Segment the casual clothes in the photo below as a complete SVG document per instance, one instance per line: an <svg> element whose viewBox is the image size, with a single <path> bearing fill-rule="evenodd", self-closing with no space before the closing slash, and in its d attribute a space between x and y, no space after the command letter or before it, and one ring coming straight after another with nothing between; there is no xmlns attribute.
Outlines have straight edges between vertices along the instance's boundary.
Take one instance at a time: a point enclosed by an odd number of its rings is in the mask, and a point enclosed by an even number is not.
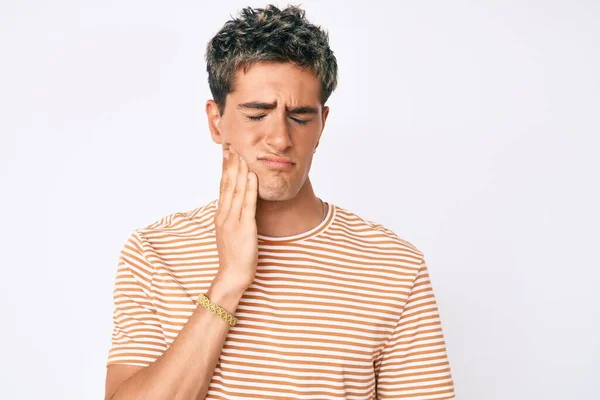
<svg viewBox="0 0 600 400"><path fill-rule="evenodd" d="M287 237L258 236L259 258L254 281L244 294L235 313L239 323L230 329L212 378L206 399L419 399L454 399L453 382L436 304L424 255L414 246L381 225L366 221L342 208L329 203L326 218L309 232ZM204 206L182 213L175 213L132 233L121 252L114 290L114 331L107 365L124 364L147 366L161 356L174 340L196 307L194 300L208 289L218 270L218 258L214 222L214 215L218 205L217 199Z"/></svg>

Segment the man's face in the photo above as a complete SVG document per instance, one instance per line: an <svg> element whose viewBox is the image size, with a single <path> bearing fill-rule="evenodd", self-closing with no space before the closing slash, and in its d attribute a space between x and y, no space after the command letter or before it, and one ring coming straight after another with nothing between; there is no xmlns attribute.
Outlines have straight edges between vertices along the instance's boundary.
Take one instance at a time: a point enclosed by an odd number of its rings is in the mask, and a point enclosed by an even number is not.
<svg viewBox="0 0 600 400"><path fill-rule="evenodd" d="M313 153L317 146L329 111L328 107L322 107L320 98L321 90L320 84L315 75L308 70L303 70L290 63L259 63L253 65L245 72L241 69L236 73L234 91L227 95L225 109L222 116L214 119L217 129L213 130L213 140L225 149L231 145L246 161L250 169L257 174L259 187L259 197L264 200L277 201L292 199L296 196L306 181L312 163Z"/></svg>

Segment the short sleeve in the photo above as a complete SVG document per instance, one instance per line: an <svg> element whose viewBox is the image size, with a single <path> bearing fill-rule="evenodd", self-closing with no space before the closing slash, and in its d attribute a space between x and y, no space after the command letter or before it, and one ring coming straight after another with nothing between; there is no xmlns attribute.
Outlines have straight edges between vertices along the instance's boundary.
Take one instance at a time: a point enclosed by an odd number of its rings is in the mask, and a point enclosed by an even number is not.
<svg viewBox="0 0 600 400"><path fill-rule="evenodd" d="M167 349L165 337L155 308L151 300L152 266L144 256L143 245L143 240L139 233L135 232L128 239L120 253L113 293L113 327L111 345L109 352L107 366L114 364L126 364L146 367L160 357Z"/></svg>
<svg viewBox="0 0 600 400"><path fill-rule="evenodd" d="M393 399L430 400L455 399L454 386L449 363L437 306L426 263L424 260L420 266L407 301L393 333L383 348L375 362L375 368L377 387L377 398L382 400Z"/></svg>

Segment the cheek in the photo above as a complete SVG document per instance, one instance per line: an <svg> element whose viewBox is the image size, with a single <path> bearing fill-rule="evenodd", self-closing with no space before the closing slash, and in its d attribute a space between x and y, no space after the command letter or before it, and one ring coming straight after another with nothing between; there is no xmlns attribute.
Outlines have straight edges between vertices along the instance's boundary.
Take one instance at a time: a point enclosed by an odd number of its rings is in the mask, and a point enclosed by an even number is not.
<svg viewBox="0 0 600 400"><path fill-rule="evenodd" d="M221 121L223 122L221 126L222 130L221 133L225 144L231 144L234 146L240 147L248 137L250 132L249 127L239 121L230 119L228 119Z"/></svg>
<svg viewBox="0 0 600 400"><path fill-rule="evenodd" d="M256 123L240 123L236 129L234 136L236 141L237 141L245 146L253 146L260 142L264 135L264 128L260 128L260 124Z"/></svg>
<svg viewBox="0 0 600 400"><path fill-rule="evenodd" d="M257 153L263 150L260 145L261 139L260 133L253 127L248 124L231 124L226 132L223 132L223 137L224 145L227 146L232 145L236 150L240 152L246 161L250 163L257 158Z"/></svg>
<svg viewBox="0 0 600 400"><path fill-rule="evenodd" d="M295 143L296 147L302 154L306 154L307 157L312 155L314 150L317 145L319 138L319 130L315 129L314 131L307 131L299 132L297 137L298 139Z"/></svg>

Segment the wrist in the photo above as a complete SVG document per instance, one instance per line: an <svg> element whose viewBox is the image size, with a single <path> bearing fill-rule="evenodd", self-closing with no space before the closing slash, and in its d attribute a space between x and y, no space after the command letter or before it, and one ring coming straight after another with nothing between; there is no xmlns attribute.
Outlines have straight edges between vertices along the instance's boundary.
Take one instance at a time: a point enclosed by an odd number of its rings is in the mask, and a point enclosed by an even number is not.
<svg viewBox="0 0 600 400"><path fill-rule="evenodd" d="M206 295L212 302L217 304L231 314L234 314L241 298L245 290L238 289L225 282L215 278L207 292Z"/></svg>

